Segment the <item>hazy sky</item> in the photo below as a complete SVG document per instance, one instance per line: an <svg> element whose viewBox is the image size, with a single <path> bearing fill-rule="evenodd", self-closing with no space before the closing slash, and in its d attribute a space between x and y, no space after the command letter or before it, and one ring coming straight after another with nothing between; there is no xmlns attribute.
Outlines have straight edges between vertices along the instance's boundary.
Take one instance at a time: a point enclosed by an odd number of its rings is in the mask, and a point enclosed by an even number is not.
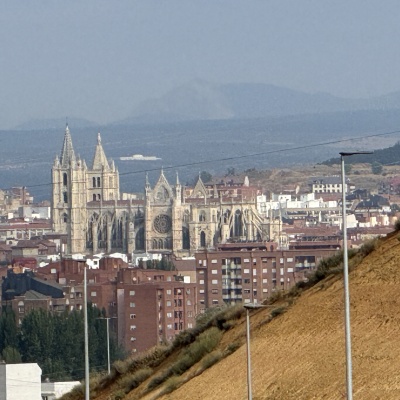
<svg viewBox="0 0 400 400"><path fill-rule="evenodd" d="M0 8L0 128L6 128L33 118L47 118L76 116L103 123L127 117L136 105L146 99L159 96L176 86L198 78L216 83L253 82L269 83L310 92L323 91L346 97L367 97L400 90L400 3L396 0L375 1L363 0L157 0L36 0L2 0Z"/></svg>

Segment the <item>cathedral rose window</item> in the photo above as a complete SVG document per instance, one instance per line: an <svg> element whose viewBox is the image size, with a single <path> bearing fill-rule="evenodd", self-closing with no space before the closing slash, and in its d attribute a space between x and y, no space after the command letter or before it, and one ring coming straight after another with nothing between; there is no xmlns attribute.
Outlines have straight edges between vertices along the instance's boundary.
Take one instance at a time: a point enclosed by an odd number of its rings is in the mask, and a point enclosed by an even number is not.
<svg viewBox="0 0 400 400"><path fill-rule="evenodd" d="M153 226L155 230L159 233L168 233L171 229L172 225L171 218L167 215L163 214L160 214L154 219Z"/></svg>

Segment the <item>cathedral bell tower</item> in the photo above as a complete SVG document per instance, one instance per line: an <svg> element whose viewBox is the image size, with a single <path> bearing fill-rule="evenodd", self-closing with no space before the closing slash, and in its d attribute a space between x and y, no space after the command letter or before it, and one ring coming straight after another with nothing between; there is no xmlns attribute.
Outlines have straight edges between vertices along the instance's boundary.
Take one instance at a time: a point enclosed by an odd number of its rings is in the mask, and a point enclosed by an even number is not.
<svg viewBox="0 0 400 400"><path fill-rule="evenodd" d="M58 233L67 233L67 248L65 252L68 254L79 253L84 253L86 248L86 172L87 168L85 163L75 156L69 128L67 124L65 131L64 139L60 158L56 156L52 169L52 205L51 209L53 230Z"/></svg>

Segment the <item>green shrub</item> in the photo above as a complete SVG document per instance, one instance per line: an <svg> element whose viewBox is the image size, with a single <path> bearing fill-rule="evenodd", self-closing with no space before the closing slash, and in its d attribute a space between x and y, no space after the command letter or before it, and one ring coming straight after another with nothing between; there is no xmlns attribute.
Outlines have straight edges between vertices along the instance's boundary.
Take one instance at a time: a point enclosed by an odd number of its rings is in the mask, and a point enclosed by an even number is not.
<svg viewBox="0 0 400 400"><path fill-rule="evenodd" d="M172 392L180 386L181 381L180 377L174 376L172 376L167 380L165 384L164 389L162 392L164 394L168 394Z"/></svg>
<svg viewBox="0 0 400 400"><path fill-rule="evenodd" d="M368 255L377 248L378 243L378 239L373 239L369 240L366 242L361 246L360 251L361 255L364 257Z"/></svg>
<svg viewBox="0 0 400 400"><path fill-rule="evenodd" d="M160 385L173 375L181 375L204 357L208 353L214 350L219 343L222 337L222 333L217 327L211 327L197 336L197 337L188 347L184 349L178 360L167 370L161 372L151 379L147 387L149 391Z"/></svg>
<svg viewBox="0 0 400 400"><path fill-rule="evenodd" d="M284 313L287 309L287 307L279 307L271 311L271 317L274 318Z"/></svg>
<svg viewBox="0 0 400 400"><path fill-rule="evenodd" d="M127 373L122 377L119 379L118 383L118 387L124 390L126 394L127 393L132 390L139 386L139 385L152 375L153 371L151 368L144 368L139 370L132 374L133 373Z"/></svg>
<svg viewBox="0 0 400 400"><path fill-rule="evenodd" d="M223 355L221 351L217 350L211 353L207 354L201 361L201 366L204 370L207 369L216 363L220 361L223 357Z"/></svg>
<svg viewBox="0 0 400 400"><path fill-rule="evenodd" d="M233 353L242 346L241 345L239 342L236 341L231 343L226 347L226 351L228 355L232 354Z"/></svg>
<svg viewBox="0 0 400 400"><path fill-rule="evenodd" d="M118 392L117 390L117 392L113 394L112 400L121 400L125 397L125 393L124 392L119 390Z"/></svg>
<svg viewBox="0 0 400 400"><path fill-rule="evenodd" d="M147 386L147 391L150 391L157 387L168 379L172 374L172 369L166 369L159 373L151 379Z"/></svg>

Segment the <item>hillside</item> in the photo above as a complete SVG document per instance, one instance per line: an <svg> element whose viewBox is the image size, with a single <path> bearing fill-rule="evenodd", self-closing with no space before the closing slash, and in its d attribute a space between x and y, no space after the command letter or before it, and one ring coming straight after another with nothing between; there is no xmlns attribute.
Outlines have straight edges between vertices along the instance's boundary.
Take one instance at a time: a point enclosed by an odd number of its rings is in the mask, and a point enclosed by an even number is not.
<svg viewBox="0 0 400 400"><path fill-rule="evenodd" d="M258 324L265 318L266 311L261 311L252 317L253 392L255 399L335 399L345 398L345 372L343 310L343 284L339 276L327 279L303 294L287 312L270 323L257 328ZM354 399L400 399L400 380L398 376L400 353L398 342L400 323L398 288L400 281L400 271L397 260L400 254L400 244L397 235L393 235L382 242L379 248L372 253L352 272L350 277L353 354ZM168 399L246 399L245 345L237 352L178 389Z"/></svg>
<svg viewBox="0 0 400 400"><path fill-rule="evenodd" d="M256 311L251 316L252 334L253 398L273 400L284 399L345 399L345 375L343 285L341 274L337 271L297 297L279 301L273 307L285 307L285 313L275 312L275 318L271 318L271 308ZM397 374L400 367L400 348L397 343L400 332L400 321L398 289L400 281L400 270L397 263L400 253L399 233L395 232L388 237L380 240L375 250L365 257L350 275L352 340L353 348L353 377L354 399L400 399L400 379ZM124 376L115 380L115 373L110 386L90 398L99 400L114 399L154 399L158 398L179 400L194 399L246 399L246 366L245 323L242 317L225 332L217 349L220 353L234 344L239 346L237 350L197 376L202 369L203 361L195 365L180 377L174 377L145 396L144 391L148 384L163 371L171 371L179 358L176 351L162 362L140 386L123 397L118 389ZM159 396L166 387L179 387L170 394ZM359 259L356 255L350 262L350 268ZM178 386L187 379L185 384Z"/></svg>
<svg viewBox="0 0 400 400"><path fill-rule="evenodd" d="M370 98L351 99L339 97L326 93L310 93L270 84L256 83L242 83L216 84L203 80L197 79L172 89L158 98L149 99L138 105L124 122L143 121L180 121L199 120L263 118L271 116L283 116L307 114L315 114L341 112L353 112L363 110L392 110L400 108L400 93L396 92L381 96Z"/></svg>

